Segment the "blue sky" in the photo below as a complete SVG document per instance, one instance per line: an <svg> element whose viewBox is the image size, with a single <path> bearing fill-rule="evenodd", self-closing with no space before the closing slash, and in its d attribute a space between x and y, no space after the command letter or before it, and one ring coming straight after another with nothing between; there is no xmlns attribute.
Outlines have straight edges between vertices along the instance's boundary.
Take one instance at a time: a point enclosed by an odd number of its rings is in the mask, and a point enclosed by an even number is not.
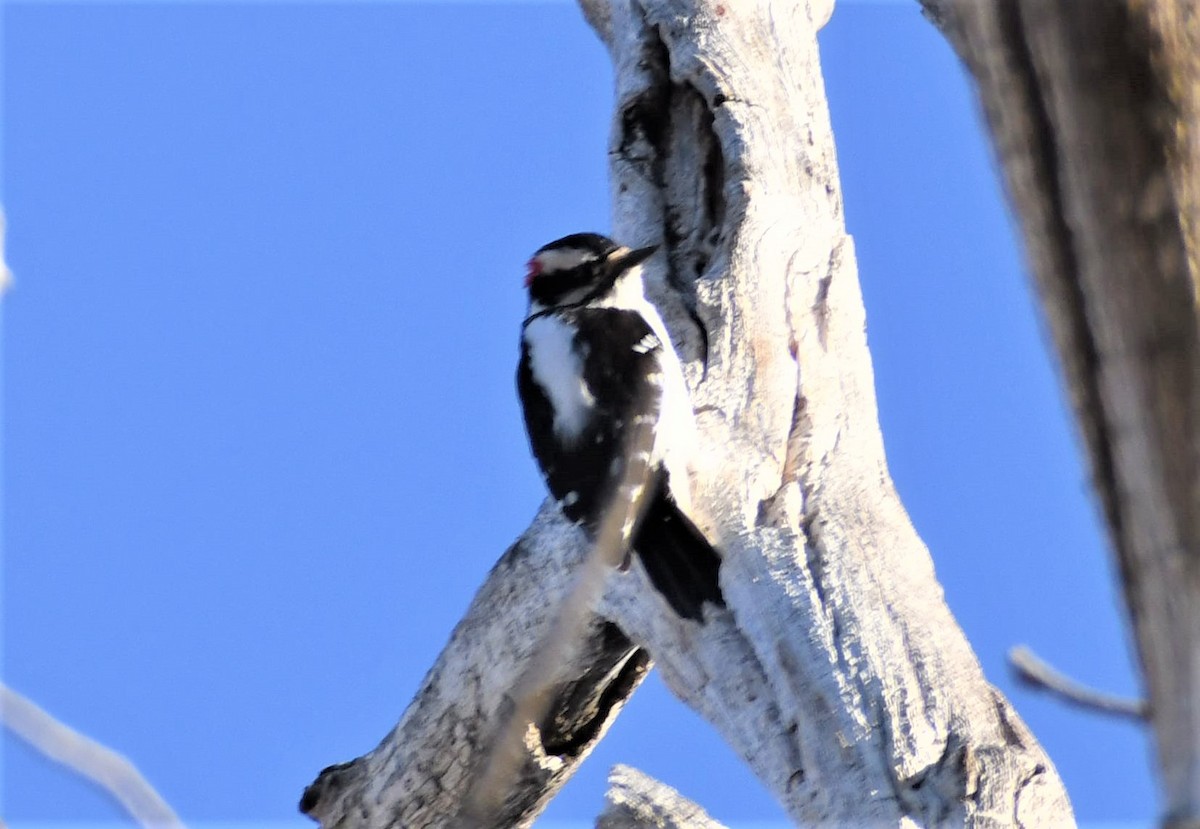
<svg viewBox="0 0 1200 829"><path fill-rule="evenodd" d="M292 821L299 793L321 767L368 751L394 723L490 566L533 515L544 492L525 443L513 383L524 261L542 243L569 232L609 227L605 159L611 79L604 52L570 3L8 3L3 7L3 198L16 288L3 303L4 465L3 678L69 723L129 755L187 821ZM1136 727L1077 712L1013 687L1002 655L1022 641L1077 678L1122 694L1136 689L1097 516L963 73L915 3L842 3L821 40L851 233L856 240L888 458L902 498L933 555L949 601L991 680L1007 693L1050 752L1083 820L1146 820L1155 813L1147 744ZM554 820L584 820L599 811L606 771L615 761L639 765L733 823L777 819L781 812L719 739L652 679L547 814ZM4 736L0 815L11 822L118 818L106 799Z"/></svg>

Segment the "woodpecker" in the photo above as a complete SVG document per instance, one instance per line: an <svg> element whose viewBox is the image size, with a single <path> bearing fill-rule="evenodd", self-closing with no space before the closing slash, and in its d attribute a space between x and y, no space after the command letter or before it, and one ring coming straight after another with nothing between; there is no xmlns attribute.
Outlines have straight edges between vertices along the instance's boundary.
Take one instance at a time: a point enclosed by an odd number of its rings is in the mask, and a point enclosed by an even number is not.
<svg viewBox="0 0 1200 829"><path fill-rule="evenodd" d="M629 249L599 234L579 232L542 246L530 259L525 282L530 297L523 326L517 382L531 447L550 491L565 515L593 535L618 492L617 481L637 481L624 497L642 499L630 513L640 515L640 522L627 528L631 550L638 554L653 585L679 617L702 621L702 604L724 605L718 582L720 556L690 518L688 461L693 449L694 419L680 363L659 313L644 295L641 265L657 248Z"/></svg>

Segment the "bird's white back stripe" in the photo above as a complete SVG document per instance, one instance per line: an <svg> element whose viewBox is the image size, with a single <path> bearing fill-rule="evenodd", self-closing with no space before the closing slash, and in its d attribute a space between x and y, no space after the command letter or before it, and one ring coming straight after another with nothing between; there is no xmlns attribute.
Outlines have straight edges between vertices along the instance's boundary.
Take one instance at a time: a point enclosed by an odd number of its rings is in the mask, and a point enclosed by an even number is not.
<svg viewBox="0 0 1200 829"><path fill-rule="evenodd" d="M530 366L533 378L549 398L554 411L554 429L564 439L573 441L579 437L591 415L595 400L582 377L582 362L574 347L574 330L554 315L547 315L536 319L525 327L524 335L529 351Z"/></svg>

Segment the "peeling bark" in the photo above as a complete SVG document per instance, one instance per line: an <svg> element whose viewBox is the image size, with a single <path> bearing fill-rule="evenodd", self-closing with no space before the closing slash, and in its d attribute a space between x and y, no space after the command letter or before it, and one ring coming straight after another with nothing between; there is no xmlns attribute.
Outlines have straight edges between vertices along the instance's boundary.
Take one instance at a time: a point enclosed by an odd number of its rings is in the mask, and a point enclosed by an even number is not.
<svg viewBox="0 0 1200 829"><path fill-rule="evenodd" d="M1171 0L1100 0L1087 4L1053 0L1011 0L990 4L959 0L924 0L974 76L1002 166L1009 195L1020 218L1027 253L1090 461L1093 480L1108 524L1146 686L1167 808L1166 825L1200 826L1200 571L1200 262L1196 248L1200 222L1200 13L1194 3Z"/></svg>

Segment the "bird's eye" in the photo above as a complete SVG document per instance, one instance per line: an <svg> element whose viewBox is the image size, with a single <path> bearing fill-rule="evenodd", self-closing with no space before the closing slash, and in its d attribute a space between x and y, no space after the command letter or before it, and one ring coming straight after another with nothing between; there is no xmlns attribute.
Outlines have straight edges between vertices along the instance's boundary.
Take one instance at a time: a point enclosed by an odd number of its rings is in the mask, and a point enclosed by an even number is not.
<svg viewBox="0 0 1200 829"><path fill-rule="evenodd" d="M542 272L542 263L534 258L527 263L527 273L524 282L525 287L529 287L532 283Z"/></svg>

